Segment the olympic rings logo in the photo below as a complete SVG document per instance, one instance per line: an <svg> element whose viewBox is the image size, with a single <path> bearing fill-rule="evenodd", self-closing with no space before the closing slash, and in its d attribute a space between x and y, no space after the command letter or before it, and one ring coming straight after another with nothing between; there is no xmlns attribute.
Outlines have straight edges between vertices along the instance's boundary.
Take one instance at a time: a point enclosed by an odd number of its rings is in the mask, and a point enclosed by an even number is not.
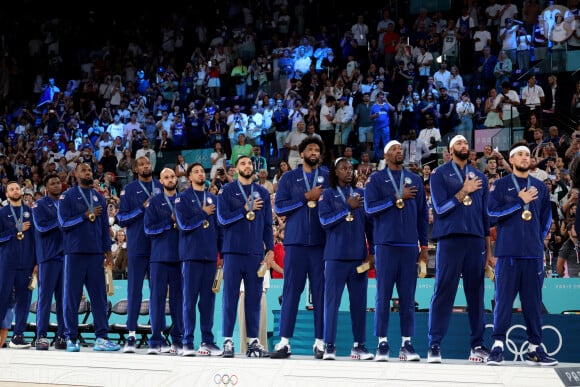
<svg viewBox="0 0 580 387"><path fill-rule="evenodd" d="M525 335L526 329L525 325L520 324L516 324L511 326L506 333L506 346L509 351L514 355L514 361L524 361L524 357L527 352L527 349L529 345L529 341L525 340L519 347L519 348L514 340L510 339L510 335L517 329L522 329ZM558 343L556 347L553 351L548 351L544 343L541 344L545 351L550 357L556 354L561 350L563 343L563 338L561 332L555 326L551 325L542 325L542 332L547 331L552 331L557 338ZM486 324L486 328L491 328L493 331L493 324Z"/></svg>
<svg viewBox="0 0 580 387"><path fill-rule="evenodd" d="M214 374L213 379L214 384L218 385L222 385L226 386L230 385L234 386L238 384L238 376L234 374L230 375L226 374L216 374L218 373Z"/></svg>

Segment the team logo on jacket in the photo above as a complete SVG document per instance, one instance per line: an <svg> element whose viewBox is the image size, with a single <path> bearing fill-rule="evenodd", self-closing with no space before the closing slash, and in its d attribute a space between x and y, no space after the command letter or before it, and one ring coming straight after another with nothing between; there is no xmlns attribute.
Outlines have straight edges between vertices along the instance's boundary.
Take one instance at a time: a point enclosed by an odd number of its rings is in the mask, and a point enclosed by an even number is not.
<svg viewBox="0 0 580 387"><path fill-rule="evenodd" d="M180 203L180 199L178 196L175 200L175 204Z"/></svg>
<svg viewBox="0 0 580 387"><path fill-rule="evenodd" d="M211 198L207 198L206 203L211 205L213 202L212 198L210 197Z"/></svg>
<svg viewBox="0 0 580 387"><path fill-rule="evenodd" d="M93 201L98 202L99 201L97 196L95 195L93 195Z"/></svg>
<svg viewBox="0 0 580 387"><path fill-rule="evenodd" d="M125 190L122 190L120 193L121 196L125 195Z"/></svg>
<svg viewBox="0 0 580 387"><path fill-rule="evenodd" d="M471 170L468 174L468 176L470 179L474 179L475 177L475 173L472 171Z"/></svg>
<svg viewBox="0 0 580 387"><path fill-rule="evenodd" d="M155 195L156 194L158 194L162 191L161 190L159 187L155 187L153 191Z"/></svg>
<svg viewBox="0 0 580 387"><path fill-rule="evenodd" d="M493 184L492 185L489 189L490 192L494 191L496 186L497 185Z"/></svg>
<svg viewBox="0 0 580 387"><path fill-rule="evenodd" d="M61 194L59 198L59 200L61 200L65 199L65 194Z"/></svg>
<svg viewBox="0 0 580 387"><path fill-rule="evenodd" d="M260 193L258 192L254 192L253 195L255 200L260 199L261 199Z"/></svg>
<svg viewBox="0 0 580 387"><path fill-rule="evenodd" d="M412 183L412 179L410 177L406 177L404 181L405 181L405 184L410 184Z"/></svg>
<svg viewBox="0 0 580 387"><path fill-rule="evenodd" d="M317 178L317 182L321 184L323 183L325 179L324 178L323 176L320 176Z"/></svg>
<svg viewBox="0 0 580 387"><path fill-rule="evenodd" d="M27 211L26 210L23 214L24 218L28 218L30 217L30 213Z"/></svg>

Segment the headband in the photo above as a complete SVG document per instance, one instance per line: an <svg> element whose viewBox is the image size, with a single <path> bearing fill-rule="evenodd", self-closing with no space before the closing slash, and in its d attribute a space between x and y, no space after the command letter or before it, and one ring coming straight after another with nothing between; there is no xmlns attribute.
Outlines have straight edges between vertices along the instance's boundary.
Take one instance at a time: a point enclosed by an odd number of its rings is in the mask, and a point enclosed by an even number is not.
<svg viewBox="0 0 580 387"><path fill-rule="evenodd" d="M401 145L401 143L396 140L390 140L392 141L388 142L384 148L384 154L388 153L389 150L392 146L397 145Z"/></svg>
<svg viewBox="0 0 580 387"><path fill-rule="evenodd" d="M467 139L462 135L456 135L450 140L449 145L449 149L452 149L455 143L460 140L463 140L467 142Z"/></svg>
<svg viewBox="0 0 580 387"><path fill-rule="evenodd" d="M341 157L337 158L334 162L334 166L336 169L337 164L341 161L344 160L348 160L344 157Z"/></svg>
<svg viewBox="0 0 580 387"><path fill-rule="evenodd" d="M526 151L529 155L530 152L530 150L527 146L523 145L520 145L511 150L509 155L510 159L515 153L522 151Z"/></svg>

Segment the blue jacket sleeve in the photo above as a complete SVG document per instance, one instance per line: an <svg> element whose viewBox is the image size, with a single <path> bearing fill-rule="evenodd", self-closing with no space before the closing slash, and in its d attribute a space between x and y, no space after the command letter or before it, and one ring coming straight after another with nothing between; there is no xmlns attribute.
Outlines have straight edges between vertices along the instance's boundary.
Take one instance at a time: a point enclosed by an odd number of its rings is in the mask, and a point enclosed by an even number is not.
<svg viewBox="0 0 580 387"><path fill-rule="evenodd" d="M370 216L375 217L380 215L385 211L394 205L396 199L393 188L389 194L387 184L383 184L383 178L384 174L381 172L375 172L365 186L364 195L364 202L365 210Z"/></svg>
<svg viewBox="0 0 580 387"><path fill-rule="evenodd" d="M294 185L295 184L294 173L285 173L280 179L276 193L274 209L279 216L288 216L305 205L307 201L303 192L301 195Z"/></svg>
<svg viewBox="0 0 580 387"><path fill-rule="evenodd" d="M157 197L153 197L150 201L148 205L145 210L144 223L144 230L147 235L158 235L171 228L171 223L160 211L159 199L157 201Z"/></svg>
<svg viewBox="0 0 580 387"><path fill-rule="evenodd" d="M514 213L518 212L525 204L519 196L511 195L507 195L507 188L505 180L501 179L494 182L490 191L488 199L488 216L495 218L499 222L500 222L507 217L511 217Z"/></svg>
<svg viewBox="0 0 580 387"><path fill-rule="evenodd" d="M222 192L218 197L217 210L218 221L222 226L226 227L244 218L246 211L244 207L243 198L241 200L232 193L232 183L228 183L224 188Z"/></svg>
<svg viewBox="0 0 580 387"><path fill-rule="evenodd" d="M448 184L451 182L448 182L442 169L431 174L430 179L430 187L433 206L434 211L442 218L453 213L453 211L457 206L461 204L457 199L455 195L459 189L454 192L449 192L454 190L450 190Z"/></svg>
<svg viewBox="0 0 580 387"><path fill-rule="evenodd" d="M333 188L325 190L319 202L319 218L321 225L325 230L333 227L337 224L345 221L345 218L349 211L349 206L343 202L339 193Z"/></svg>
<svg viewBox="0 0 580 387"><path fill-rule="evenodd" d="M73 193L68 191L63 194L59 200L58 215L60 225L63 230L67 230L75 228L79 224L86 220L84 217L85 207L77 205L77 201ZM108 225L108 219L107 222Z"/></svg>

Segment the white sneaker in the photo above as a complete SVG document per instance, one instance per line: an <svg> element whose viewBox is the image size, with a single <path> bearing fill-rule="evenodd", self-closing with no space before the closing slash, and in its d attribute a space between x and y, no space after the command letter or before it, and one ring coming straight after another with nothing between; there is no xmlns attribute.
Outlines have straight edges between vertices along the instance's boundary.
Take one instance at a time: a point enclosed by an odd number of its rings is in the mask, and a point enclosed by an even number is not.
<svg viewBox="0 0 580 387"><path fill-rule="evenodd" d="M194 348L192 344L192 346L186 345L184 345L182 352L182 356L187 357L192 356L194 356L198 353L197 352Z"/></svg>

